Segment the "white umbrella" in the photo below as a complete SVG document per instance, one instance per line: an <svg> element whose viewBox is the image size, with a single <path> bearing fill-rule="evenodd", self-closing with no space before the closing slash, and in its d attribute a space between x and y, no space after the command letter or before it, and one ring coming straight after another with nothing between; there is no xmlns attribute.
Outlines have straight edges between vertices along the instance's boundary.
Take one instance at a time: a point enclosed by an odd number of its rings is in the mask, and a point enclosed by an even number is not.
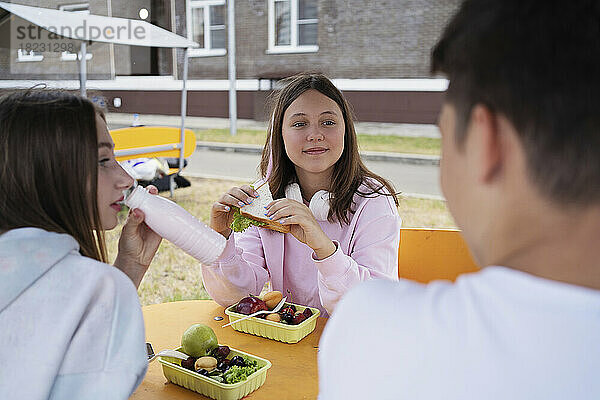
<svg viewBox="0 0 600 400"><path fill-rule="evenodd" d="M119 44L152 47L184 48L183 82L181 104L181 125L179 170L183 169L184 135L187 100L188 48L199 47L198 43L145 21L122 18L72 12L46 8L26 6L12 3L0 2L0 7L19 17L58 35L81 41L80 78L80 88L82 96L85 96L86 78L86 41L92 41Z"/></svg>
<svg viewBox="0 0 600 400"><path fill-rule="evenodd" d="M27 6L12 3L0 2L0 6L15 15L58 35L84 41L93 41L127 45L176 48L187 48L200 47L197 43L181 36L145 21L99 15L78 13L53 9Z"/></svg>

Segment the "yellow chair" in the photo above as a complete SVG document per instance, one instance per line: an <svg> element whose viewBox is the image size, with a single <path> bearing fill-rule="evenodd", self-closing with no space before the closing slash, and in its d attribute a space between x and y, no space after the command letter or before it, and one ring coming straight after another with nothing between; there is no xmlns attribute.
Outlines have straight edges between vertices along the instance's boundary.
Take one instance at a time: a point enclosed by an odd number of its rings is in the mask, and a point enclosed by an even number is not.
<svg viewBox="0 0 600 400"><path fill-rule="evenodd" d="M180 128L160 126L138 126L112 130L111 129L110 133L115 144L115 153L117 161L122 161L136 158L171 157L178 158L180 155L179 144L180 146ZM191 156L196 148L196 138L194 132L189 129L185 129L184 142L184 158ZM170 168L168 175L178 172L178 168Z"/></svg>
<svg viewBox="0 0 600 400"><path fill-rule="evenodd" d="M439 279L455 280L460 274L479 271L480 267L475 263L465 242L459 230L408 228L401 229L398 263L399 277L425 283Z"/></svg>

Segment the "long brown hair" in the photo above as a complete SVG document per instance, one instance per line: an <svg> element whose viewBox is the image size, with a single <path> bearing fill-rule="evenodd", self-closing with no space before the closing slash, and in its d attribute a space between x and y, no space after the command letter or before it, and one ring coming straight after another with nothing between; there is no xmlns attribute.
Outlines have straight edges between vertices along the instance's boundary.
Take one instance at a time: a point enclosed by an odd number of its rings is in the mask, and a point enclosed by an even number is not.
<svg viewBox="0 0 600 400"><path fill-rule="evenodd" d="M0 98L0 189L0 233L20 227L35 227L53 232L70 234L79 244L81 254L97 260L107 262L106 248L97 205L97 183L98 153L96 119L97 113L104 116L90 101L67 92L38 89L10 93Z"/></svg>
<svg viewBox="0 0 600 400"><path fill-rule="evenodd" d="M327 77L319 73L302 73L282 80L283 87L275 93L273 100L273 108L266 142L262 155L260 170L262 175L266 176L269 164L270 157L272 157L272 168L268 183L275 199L285 197L285 187L292 182L298 182L294 165L285 152L282 131L284 113L294 100L308 90L313 89L335 101L342 112L345 126L344 148L340 159L335 163L329 189L332 194L328 219L331 223L335 218L342 223L350 223L350 214L354 213L353 207L353 197L355 193L363 197L373 197L379 195L391 196L397 206L398 201L392 184L385 179L369 170L363 163L359 155L357 139L351 108L342 94ZM359 186L364 183L368 187L368 191L364 192L359 191Z"/></svg>

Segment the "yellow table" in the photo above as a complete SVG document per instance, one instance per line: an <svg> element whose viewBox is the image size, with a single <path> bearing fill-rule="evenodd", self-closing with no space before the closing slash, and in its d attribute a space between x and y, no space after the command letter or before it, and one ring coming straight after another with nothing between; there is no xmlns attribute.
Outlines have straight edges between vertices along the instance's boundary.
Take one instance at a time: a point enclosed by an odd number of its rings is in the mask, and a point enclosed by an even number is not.
<svg viewBox="0 0 600 400"><path fill-rule="evenodd" d="M318 392L317 356L319 339L327 320L326 318L318 318L315 330L296 344L288 344L236 331L232 327L220 328L229 321L223 307L210 300L197 300L166 303L146 306L143 309L146 331L146 340L152 344L155 352L179 347L182 334L193 323L202 323L211 327L215 332L220 343L269 360L273 366L268 370L266 382L258 389L244 398L251 399L316 399ZM130 399L206 399L202 395L167 382L162 372L162 366L157 360L150 364L146 377ZM224 317L222 321L213 320L218 316Z"/></svg>

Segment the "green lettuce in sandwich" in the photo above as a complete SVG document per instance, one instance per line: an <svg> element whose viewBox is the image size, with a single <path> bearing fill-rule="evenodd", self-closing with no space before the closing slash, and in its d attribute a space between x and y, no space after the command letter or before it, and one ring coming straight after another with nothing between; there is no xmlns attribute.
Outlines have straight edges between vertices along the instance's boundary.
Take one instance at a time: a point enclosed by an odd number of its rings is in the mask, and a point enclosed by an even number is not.
<svg viewBox="0 0 600 400"><path fill-rule="evenodd" d="M253 225L270 229L284 233L290 233L290 227L283 225L278 222L268 219L265 215L265 207L273 201L272 195L269 188L269 185L266 183L255 189L259 196L252 203L239 208L234 208L234 218L231 227L234 232L241 232Z"/></svg>
<svg viewBox="0 0 600 400"><path fill-rule="evenodd" d="M239 208L234 208L234 218L231 225L231 229L235 232L242 232L248 228L252 225L259 226L263 226L267 224L265 222L257 221L249 218L242 215Z"/></svg>

